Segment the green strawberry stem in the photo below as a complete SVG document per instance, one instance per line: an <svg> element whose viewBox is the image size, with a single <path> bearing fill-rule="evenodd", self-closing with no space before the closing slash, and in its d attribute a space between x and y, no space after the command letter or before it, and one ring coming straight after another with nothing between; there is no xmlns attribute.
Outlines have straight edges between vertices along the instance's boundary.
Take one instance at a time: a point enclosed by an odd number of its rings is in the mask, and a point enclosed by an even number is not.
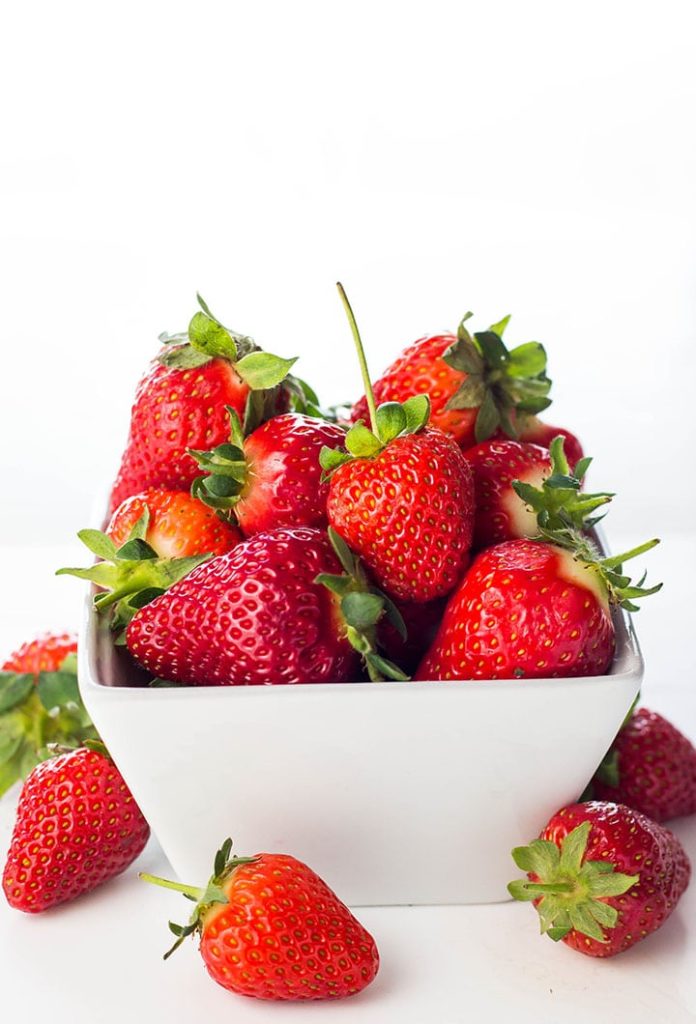
<svg viewBox="0 0 696 1024"><path fill-rule="evenodd" d="M201 888L187 885L143 872L139 872L138 878L149 883L181 893L198 902L204 894L205 890Z"/></svg>
<svg viewBox="0 0 696 1024"><path fill-rule="evenodd" d="M364 350L356 320L353 311L342 284L338 281L336 286L348 318L358 357L370 418L370 425L373 433L378 434L377 408Z"/></svg>

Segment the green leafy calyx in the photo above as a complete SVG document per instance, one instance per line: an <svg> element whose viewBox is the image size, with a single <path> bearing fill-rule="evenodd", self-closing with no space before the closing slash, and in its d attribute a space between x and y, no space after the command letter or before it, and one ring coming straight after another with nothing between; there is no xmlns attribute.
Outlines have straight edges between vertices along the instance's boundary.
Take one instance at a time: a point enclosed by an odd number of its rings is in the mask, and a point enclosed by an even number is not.
<svg viewBox="0 0 696 1024"><path fill-rule="evenodd" d="M179 947L188 936L202 932L206 915L214 904L227 904L229 901L224 888L235 870L242 865L256 862L257 857L231 857L232 840L227 838L215 857L213 873L205 888L199 888L172 881L145 873L140 873L139 878L150 883L182 893L186 898L195 902L195 906L187 924L182 926L169 921L169 929L176 937L175 943L164 955L165 960Z"/></svg>
<svg viewBox="0 0 696 1024"><path fill-rule="evenodd" d="M347 637L354 649L360 653L370 680L374 682L388 680L405 681L409 678L397 665L382 656L377 640L377 625L383 618L389 621L405 640L407 627L396 605L381 591L370 583L360 559L355 556L345 541L333 528L329 526L328 533L330 541L343 570L343 574L319 574L314 581L327 587L338 599Z"/></svg>
<svg viewBox="0 0 696 1024"><path fill-rule="evenodd" d="M78 689L75 658L69 654L57 671L46 671L35 674L0 671L0 796L18 780L26 777L37 764L53 755L54 744L72 748L97 738L97 732L84 706Z"/></svg>
<svg viewBox="0 0 696 1024"><path fill-rule="evenodd" d="M229 441L217 446L213 449L208 451L188 449L188 454L194 458L204 475L195 478L191 488L191 494L210 507L216 509L222 517L228 520L234 520L234 507L239 502L247 482L248 466L244 450L244 432L237 413L231 406L226 406L230 422Z"/></svg>
<svg viewBox="0 0 696 1024"><path fill-rule="evenodd" d="M146 508L123 545L118 548L107 534L91 529L79 531L78 536L89 550L101 560L86 568L61 568L56 575L70 575L93 582L101 589L93 598L96 611L103 612L113 607L111 628L120 634L136 612L212 556L210 552L181 558L161 558L145 539L149 521L149 512Z"/></svg>
<svg viewBox="0 0 696 1024"><path fill-rule="evenodd" d="M515 413L538 414L552 403L548 396L552 383L546 374L546 351L539 342L528 342L509 350L501 339L510 317L505 317L486 331L470 334L465 323L473 314L467 311L459 326L457 340L443 354L444 361L454 369L466 374L466 378L447 404L449 410L478 409L475 427L476 441L481 443L501 428L509 437L516 438Z"/></svg>
<svg viewBox="0 0 696 1024"><path fill-rule="evenodd" d="M536 881L516 880L507 885L512 898L523 901L537 901L542 933L557 941L574 930L601 943L607 943L606 930L611 930L617 923L618 911L605 900L622 895L639 881L640 875L628 875L617 872L615 866L605 860L584 860L592 822L585 821L570 832L563 840L560 847L548 840L537 839L525 847L514 848L512 857L519 868L534 877Z"/></svg>

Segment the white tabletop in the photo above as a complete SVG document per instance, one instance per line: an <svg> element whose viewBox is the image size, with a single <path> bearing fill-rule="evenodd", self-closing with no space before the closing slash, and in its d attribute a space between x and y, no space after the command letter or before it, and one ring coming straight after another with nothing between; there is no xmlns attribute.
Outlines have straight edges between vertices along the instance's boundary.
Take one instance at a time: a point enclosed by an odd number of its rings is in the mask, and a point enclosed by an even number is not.
<svg viewBox="0 0 696 1024"><path fill-rule="evenodd" d="M324 1022L349 1020L354 1024L456 1024L481 1020L572 1024L585 1021L680 1024L696 1020L696 884L690 888L663 930L623 955L608 961L592 960L539 936L536 916L529 906L513 903L474 907L368 908L356 912L378 942L382 963L376 982L362 995L339 1003L276 1007L226 993L208 978L192 940L165 964L160 958L169 941L167 919L182 920L188 905L180 896L140 883L136 869L166 874L168 866L154 839L136 864L117 880L73 904L36 918L16 913L0 900L0 971L3 982L3 1019L101 1024L165 1020L171 1024L199 1019L211 1024L233 1019L237 1023L279 1020ZM696 741L696 654L687 639L692 631L688 589L696 562L696 538L673 536L650 557L651 578L665 580L665 590L636 619L648 667L644 703L668 716ZM13 600L0 622L0 653L42 626L66 626L77 621L80 586L51 576L49 566L79 563L76 549L0 549ZM6 848L13 822L13 794L0 801L0 847ZM696 818L673 823L696 865ZM638 538L622 537L625 548Z"/></svg>

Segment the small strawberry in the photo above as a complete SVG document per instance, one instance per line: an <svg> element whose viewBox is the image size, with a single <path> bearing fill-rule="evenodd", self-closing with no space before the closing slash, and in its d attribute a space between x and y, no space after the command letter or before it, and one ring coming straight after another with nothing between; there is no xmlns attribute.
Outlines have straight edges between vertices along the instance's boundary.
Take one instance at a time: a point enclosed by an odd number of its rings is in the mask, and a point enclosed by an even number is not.
<svg viewBox="0 0 696 1024"><path fill-rule="evenodd" d="M157 677L192 685L242 685L338 682L358 679L361 654L372 678L406 676L379 655L376 644L376 624L384 614L399 622L399 616L390 601L370 587L361 568L339 536L328 537L322 530L304 527L295 529L281 528L258 534L197 569L135 614L126 631L126 645L139 663ZM350 572L341 575L342 563Z"/></svg>
<svg viewBox="0 0 696 1024"><path fill-rule="evenodd" d="M191 454L208 476L197 477L192 492L203 502L236 521L247 536L278 527L323 527L327 525L326 506L329 484L323 480L319 457L322 448L335 449L345 442L345 430L338 425L297 413L290 413L273 417L245 438L239 418L233 408L229 407L230 440L209 452L191 450Z"/></svg>
<svg viewBox="0 0 696 1024"><path fill-rule="evenodd" d="M161 337L164 347L138 386L132 411L129 437L111 497L111 512L125 499L153 487L188 491L197 473L195 461L188 453L189 448L210 448L223 442L227 435L227 406L233 406L249 431L269 416L288 407L289 391L280 387L296 359L284 359L260 351L251 339L226 329L213 315L199 295L200 310L191 320L187 334Z"/></svg>
<svg viewBox="0 0 696 1024"><path fill-rule="evenodd" d="M440 430L428 428L429 402L425 394L412 397L403 404L389 402L376 407L358 329L345 293L339 284L338 289L347 312L358 353L370 412L371 430L359 420L345 436L345 450L323 450L320 464L331 477L327 508L329 522L363 560L379 586L398 600L425 602L443 596L455 586L468 559L473 527L473 485L471 471L456 443Z"/></svg>
<svg viewBox="0 0 696 1024"><path fill-rule="evenodd" d="M210 976L224 988L241 995L268 1000L336 999L356 994L372 982L379 968L379 955L373 938L318 874L290 855L263 852L252 857L230 857L232 843L228 838L216 855L213 874L204 890L142 873L140 879L178 891L196 903L187 925L168 925L178 940L165 956L166 960L189 935L199 934L199 949Z"/></svg>
<svg viewBox="0 0 696 1024"><path fill-rule="evenodd" d="M73 634L47 632L24 644L5 661L0 672L0 795L31 771L47 755L49 743L73 744L96 738L97 734L82 702L77 685L76 662L77 641Z"/></svg>
<svg viewBox="0 0 696 1024"><path fill-rule="evenodd" d="M146 508L149 514L147 527L143 538L161 558L183 557L208 553L215 555L225 553L242 540L241 534L234 525L222 522L215 512L187 492L152 489L126 499L115 511L105 532L117 548L125 544Z"/></svg>
<svg viewBox="0 0 696 1024"><path fill-rule="evenodd" d="M474 546L480 548L518 537L539 537L540 527L555 529L570 525L580 530L588 530L598 521L598 517L589 520L589 514L610 501L613 495L606 493L588 494L581 491L583 479L592 459L583 458L572 472L564 451L564 438L560 436L552 442L550 451L534 444L510 440L490 440L467 450L464 454L473 471L476 499L476 514L474 532Z"/></svg>
<svg viewBox="0 0 696 1024"><path fill-rule="evenodd" d="M2 882L5 895L11 907L30 913L38 913L90 891L127 868L143 849L149 836L149 828L119 771L101 746L95 744L93 748L81 747L45 761L33 770L25 782L19 798L16 820Z"/></svg>
<svg viewBox="0 0 696 1024"><path fill-rule="evenodd" d="M566 428L556 427L543 422L533 415L520 415L516 419L517 440L533 443L545 448L549 449L555 437L560 436L564 438L564 444L565 454L571 468L575 470L577 465L584 456L582 445L576 436Z"/></svg>
<svg viewBox="0 0 696 1024"><path fill-rule="evenodd" d="M675 908L689 881L691 868L688 858L679 840L668 830L642 814L620 804L605 802L590 802L563 807L549 822L537 840L513 850L512 855L517 866L528 873L529 881L516 880L507 887L515 899L534 902L541 920L541 931L555 941L562 939L567 945L589 956L608 957L622 952L660 928Z"/></svg>
<svg viewBox="0 0 696 1024"><path fill-rule="evenodd" d="M414 676L419 680L480 679L504 679L524 677L560 677L602 674L607 671L613 658L615 634L610 608L613 603L635 611L634 600L660 590L660 585L648 589L632 584L622 573L621 564L656 545L653 540L623 555L602 559L590 541L575 535L572 548L528 539L512 540L481 551L448 603L438 634Z"/></svg>
<svg viewBox="0 0 696 1024"><path fill-rule="evenodd" d="M659 822L696 813L696 748L675 726L658 714L645 708L641 708L634 712L622 728L592 781L591 790L595 798L623 803Z"/></svg>
<svg viewBox="0 0 696 1024"><path fill-rule="evenodd" d="M529 342L508 351L501 338L510 318L506 317L487 331L470 334L465 324L472 314L467 313L460 323L457 336L448 333L420 338L403 352L373 386L376 402L402 402L416 395L428 395L431 405L431 424L455 438L462 448L467 448L492 436L500 428L510 437L516 438L515 413L532 415L548 407L551 382L546 375L546 353L538 342ZM352 410L352 422L366 419L369 408L367 398L363 396Z"/></svg>

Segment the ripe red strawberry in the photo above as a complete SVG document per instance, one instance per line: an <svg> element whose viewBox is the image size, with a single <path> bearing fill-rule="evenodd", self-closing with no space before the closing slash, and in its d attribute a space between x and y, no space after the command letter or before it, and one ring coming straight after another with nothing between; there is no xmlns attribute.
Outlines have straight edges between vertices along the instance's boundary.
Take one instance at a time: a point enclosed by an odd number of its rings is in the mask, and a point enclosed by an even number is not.
<svg viewBox="0 0 696 1024"><path fill-rule="evenodd" d="M146 509L148 513L148 521L144 539L161 558L172 558L209 553L215 555L225 553L242 540L241 534L234 525L222 522L214 511L186 492L151 489L145 492L126 499L114 513L105 532L118 548L125 544Z"/></svg>
<svg viewBox="0 0 696 1024"><path fill-rule="evenodd" d="M360 993L375 977L379 967L379 956L374 939L319 876L295 857L276 853L260 853L253 857L230 857L231 843L228 838L216 856L213 876L204 890L142 873L141 879L179 891L197 903L186 926L169 924L177 940L164 959L177 949L187 936L197 933L200 937L199 949L210 976L225 989L254 998L272 1000L336 999Z"/></svg>
<svg viewBox="0 0 696 1024"><path fill-rule="evenodd" d="M623 803L659 822L696 813L696 748L675 726L658 714L645 708L639 708L622 728L592 782L592 795L598 799Z"/></svg>
<svg viewBox="0 0 696 1024"><path fill-rule="evenodd" d="M589 956L606 957L622 952L658 929L670 915L688 884L691 870L688 858L680 842L669 830L624 805L606 802L590 802L563 807L549 822L539 838L528 846L516 848L512 854L517 866L528 873L529 883L518 879L507 887L515 899L534 902L541 919L542 932Z"/></svg>
<svg viewBox="0 0 696 1024"><path fill-rule="evenodd" d="M35 768L26 780L20 796L15 824L2 882L5 895L11 907L30 913L38 913L90 891L127 868L143 849L149 836L149 828L115 764L100 750L82 747L43 762Z"/></svg>
<svg viewBox="0 0 696 1024"><path fill-rule="evenodd" d="M96 732L82 702L77 685L76 666L77 641L73 634L47 632L24 644L5 661L0 672L0 796L20 779L25 777L46 756L48 743L80 743L96 737Z"/></svg>
<svg viewBox="0 0 696 1024"><path fill-rule="evenodd" d="M35 638L22 644L2 665L2 671L31 674L36 677L42 672L54 672L60 670L67 657L77 653L77 636L73 633L62 633L44 632Z"/></svg>
<svg viewBox="0 0 696 1024"><path fill-rule="evenodd" d="M552 426L539 420L536 416L528 415L518 416L516 421L517 437L520 441L533 443L548 449L555 437L560 436L564 438L565 455L571 467L574 471L584 455L583 449L579 440L572 432L565 428Z"/></svg>
<svg viewBox="0 0 696 1024"><path fill-rule="evenodd" d="M165 346L138 386L132 411L129 437L111 497L111 512L125 499L153 487L165 489L188 490L197 474L196 463L188 453L189 448L210 448L224 441L227 435L227 406L233 407L250 430L268 416L288 408L288 392L278 388L295 360L287 360L259 351L251 340L226 329L213 316L199 297L202 308L192 319L187 334L164 338Z"/></svg>
<svg viewBox="0 0 696 1024"><path fill-rule="evenodd" d="M326 505L329 485L323 480L319 457L322 447L337 448L345 441L345 430L337 425L297 413L289 413L271 418L245 439L237 413L230 407L230 441L208 452L192 451L200 467L212 475L196 478L192 492L202 501L236 521L247 536L281 526L296 527L302 526L323 527L327 526Z"/></svg>
<svg viewBox="0 0 696 1024"><path fill-rule="evenodd" d="M382 614L389 612L383 596L370 592L357 572L351 577L340 577L341 564L324 532L313 528L279 529L250 537L232 551L203 565L134 615L125 635L128 648L140 664L159 678L195 685L233 685L338 682L358 679L361 653L376 673L394 668L376 654L374 628Z"/></svg>
<svg viewBox="0 0 696 1024"><path fill-rule="evenodd" d="M414 678L433 680L571 676L603 674L611 663L614 650L614 628L610 611L610 602L635 610L632 600L657 591L659 586L648 589L630 585L628 578L616 572L621 563L655 545L655 540L621 556L601 560L590 542L577 537L572 549L538 541L515 539L481 551L449 601L438 634L416 673Z"/></svg>
<svg viewBox="0 0 696 1024"><path fill-rule="evenodd" d="M588 494L581 491L584 476L591 460L583 457L573 473L564 452L564 438L560 436L552 442L550 452L538 445L510 440L489 440L464 452L473 472L476 498L476 513L474 533L474 546L480 548L518 537L539 537L540 530L571 525L580 530L586 530L597 522L598 518L588 519L589 514L611 500L612 495L606 493Z"/></svg>
<svg viewBox="0 0 696 1024"><path fill-rule="evenodd" d="M428 395L431 403L431 424L449 434L465 449L492 436L499 427L509 436L517 437L514 423L515 412L534 414L551 404L547 396L552 382L546 377L546 353L541 345L533 341L508 351L501 338L510 317L505 318L487 331L470 335L465 323L472 314L467 313L460 324L457 335L447 333L420 338L405 350L374 385L375 402L403 402L414 395ZM367 398L363 397L354 405L351 421L366 420L369 410Z"/></svg>
<svg viewBox="0 0 696 1024"><path fill-rule="evenodd" d="M358 421L345 436L345 450L323 450L321 465L331 476L327 510L330 524L363 560L377 583L398 600L425 602L443 596L454 587L468 559L473 527L473 483L470 469L456 443L440 430L428 428L429 402L424 394L408 399L403 405L391 402L376 408L357 326L344 291L338 286L351 324L369 404L371 429Z"/></svg>

